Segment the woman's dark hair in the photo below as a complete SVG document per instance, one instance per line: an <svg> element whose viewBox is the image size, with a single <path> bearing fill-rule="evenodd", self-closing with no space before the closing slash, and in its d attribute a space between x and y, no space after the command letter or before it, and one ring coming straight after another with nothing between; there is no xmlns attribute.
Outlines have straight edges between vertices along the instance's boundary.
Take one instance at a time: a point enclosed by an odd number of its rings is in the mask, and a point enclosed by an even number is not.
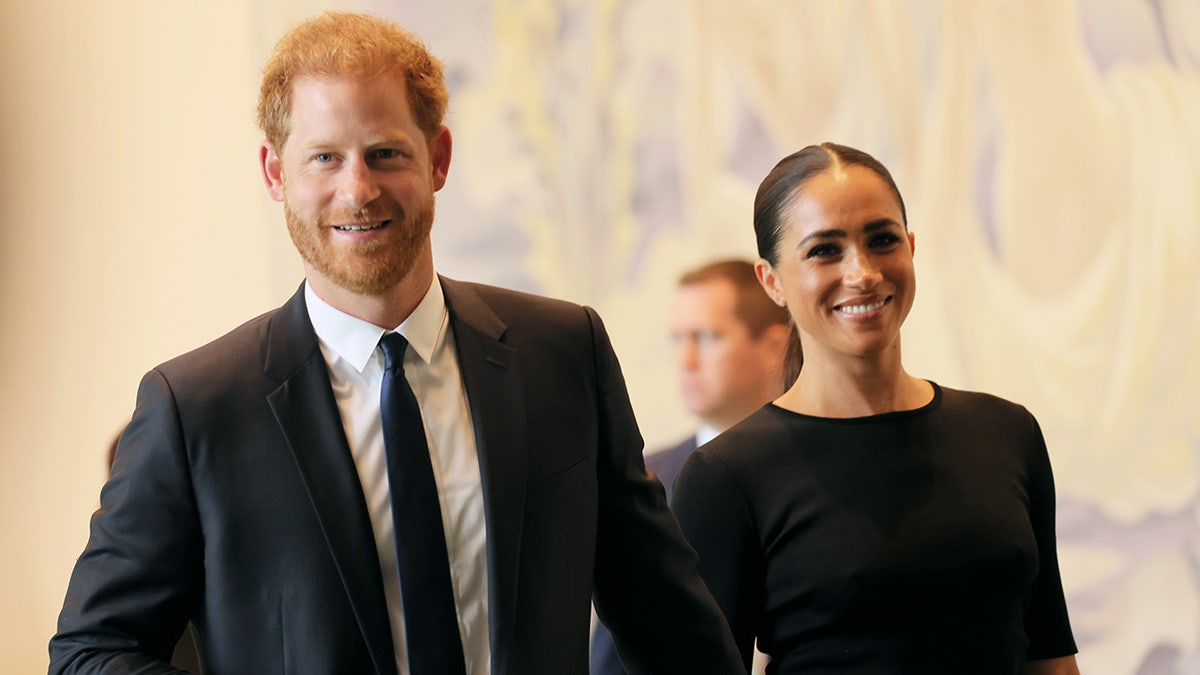
<svg viewBox="0 0 1200 675"><path fill-rule="evenodd" d="M907 218L903 200L893 179L885 166L869 154L847 146L826 142L819 145L810 145L782 159L761 182L755 198L753 220L757 241L758 255L773 265L778 263L778 246L782 231L782 218L785 211L791 206L803 183L837 164L844 166L863 166L880 176L892 191L899 205L906 228Z"/></svg>

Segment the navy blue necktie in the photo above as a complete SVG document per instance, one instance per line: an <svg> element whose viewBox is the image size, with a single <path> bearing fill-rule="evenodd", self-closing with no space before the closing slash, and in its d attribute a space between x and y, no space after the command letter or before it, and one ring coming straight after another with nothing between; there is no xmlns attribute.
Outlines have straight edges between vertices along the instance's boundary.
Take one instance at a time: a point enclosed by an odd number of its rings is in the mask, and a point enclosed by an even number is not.
<svg viewBox="0 0 1200 675"><path fill-rule="evenodd" d="M403 360L409 342L399 333L389 333L379 341L385 357L385 370L382 382L381 413L394 525L396 549L406 629L408 661L412 675L465 675L465 664L449 571L449 564L438 496L419 406L404 373Z"/></svg>

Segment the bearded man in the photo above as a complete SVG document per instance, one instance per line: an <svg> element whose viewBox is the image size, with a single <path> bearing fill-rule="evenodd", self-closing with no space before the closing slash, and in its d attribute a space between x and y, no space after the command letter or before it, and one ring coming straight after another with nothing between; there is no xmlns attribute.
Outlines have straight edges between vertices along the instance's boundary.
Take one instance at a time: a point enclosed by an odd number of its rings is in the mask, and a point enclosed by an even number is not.
<svg viewBox="0 0 1200 675"><path fill-rule="evenodd" d="M597 313L586 307L438 276L430 243L435 193L446 184L452 140L443 120L448 98L440 64L415 37L396 24L365 15L328 12L284 35L264 71L258 111L265 136L258 156L268 193L283 204L290 235L304 262L305 280L291 300L228 334L145 374L87 545L74 570L51 649L51 673L172 672L166 662L184 626L192 622L206 673L586 674L591 599L634 672L744 673L722 614L698 575L696 558L667 507L662 487L643 467L640 438L616 357Z"/></svg>

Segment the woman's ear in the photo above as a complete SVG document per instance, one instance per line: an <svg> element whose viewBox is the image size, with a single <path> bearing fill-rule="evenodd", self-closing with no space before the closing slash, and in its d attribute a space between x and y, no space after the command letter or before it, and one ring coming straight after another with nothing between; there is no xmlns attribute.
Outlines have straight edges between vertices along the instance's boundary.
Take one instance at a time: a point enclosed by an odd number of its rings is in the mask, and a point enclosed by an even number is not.
<svg viewBox="0 0 1200 675"><path fill-rule="evenodd" d="M758 281L772 301L780 307L786 307L786 299L783 293L779 279L770 262L760 257L755 264L755 270Z"/></svg>

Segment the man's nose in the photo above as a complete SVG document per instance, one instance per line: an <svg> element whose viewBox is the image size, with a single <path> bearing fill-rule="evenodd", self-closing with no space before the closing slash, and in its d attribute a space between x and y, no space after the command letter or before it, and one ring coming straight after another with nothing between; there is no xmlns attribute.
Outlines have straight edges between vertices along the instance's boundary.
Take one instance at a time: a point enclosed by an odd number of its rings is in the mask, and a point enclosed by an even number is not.
<svg viewBox="0 0 1200 675"><path fill-rule="evenodd" d="M694 370L698 363L698 352L696 340L691 338L684 338L679 341L677 345L677 365L681 371L687 371Z"/></svg>
<svg viewBox="0 0 1200 675"><path fill-rule="evenodd" d="M380 189L375 174L362 158L355 158L343 164L339 187L339 199L350 208L357 209L362 208L380 196Z"/></svg>

